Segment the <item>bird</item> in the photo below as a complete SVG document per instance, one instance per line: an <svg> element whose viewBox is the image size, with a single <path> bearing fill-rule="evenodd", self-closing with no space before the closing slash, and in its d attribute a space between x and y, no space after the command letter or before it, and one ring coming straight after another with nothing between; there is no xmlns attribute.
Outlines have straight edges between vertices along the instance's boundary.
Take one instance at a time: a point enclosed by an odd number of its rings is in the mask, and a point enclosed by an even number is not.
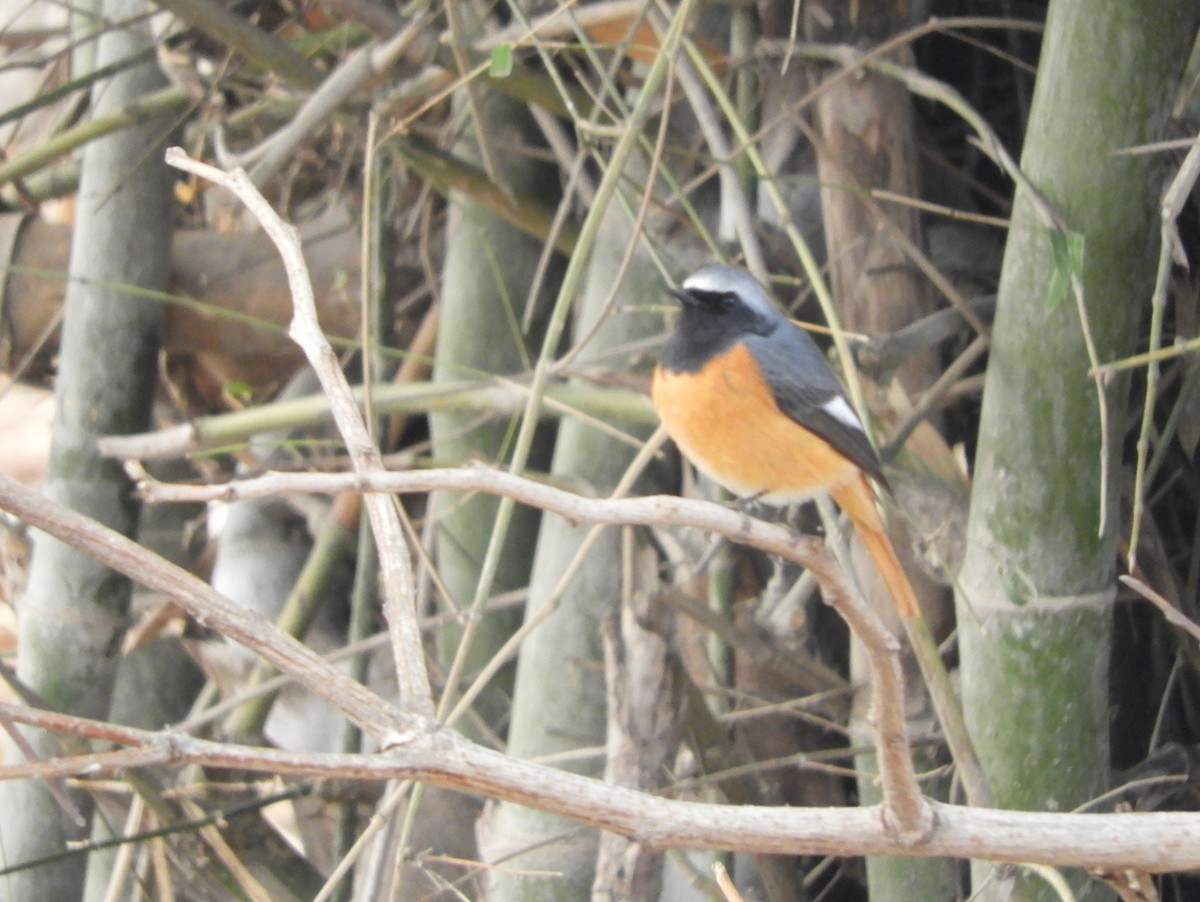
<svg viewBox="0 0 1200 902"><path fill-rule="evenodd" d="M669 291L682 307L652 377L652 401L669 437L698 470L737 496L776 505L791 505L826 492L851 520L886 584L900 617L915 618L920 614L917 598L888 536L871 482L889 488L877 453L844 390L815 342L776 307L763 285L743 269L715 263L698 269Z"/></svg>

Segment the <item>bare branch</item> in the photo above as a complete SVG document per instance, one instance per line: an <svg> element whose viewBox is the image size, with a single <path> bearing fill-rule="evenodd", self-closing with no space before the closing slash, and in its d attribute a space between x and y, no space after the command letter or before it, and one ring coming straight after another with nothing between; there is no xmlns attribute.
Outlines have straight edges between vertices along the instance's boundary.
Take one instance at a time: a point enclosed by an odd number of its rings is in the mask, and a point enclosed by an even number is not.
<svg viewBox="0 0 1200 902"><path fill-rule="evenodd" d="M1124 574L1117 577L1119 581L1136 592L1155 606L1161 612L1168 623L1183 631L1194 640L1200 641L1200 625L1186 616L1166 598L1142 580L1134 576Z"/></svg>
<svg viewBox="0 0 1200 902"><path fill-rule="evenodd" d="M430 727L424 719L404 714L329 664L316 653L285 634L260 615L233 603L201 580L108 527L49 500L5 477L0 475L0 509L8 511L28 525L38 528L149 588L168 596L194 620L249 648L347 716L367 733L384 738Z"/></svg>
<svg viewBox="0 0 1200 902"><path fill-rule="evenodd" d="M294 776L417 780L522 804L625 835L649 846L792 854L944 856L1085 867L1121 866L1154 872L1200 868L1200 813L1082 814L1012 812L928 803L933 829L916 840L886 828L881 807L791 809L703 804L659 798L510 757L481 747L430 720L401 713L259 617L233 604L195 577L106 528L0 476L0 507L170 597L199 621L248 646L374 734L388 737L388 755L303 754L207 742L178 734L144 732L16 706L0 708L13 721L155 749L136 761L188 762ZM421 473L304 477L306 489L338 492L357 480L359 489L397 480L388 490L425 491L433 487L517 491L569 516L590 512L596 522L636 522L697 526L805 563L824 581L841 577L819 542L711 503L664 497L601 501L582 498L503 473L472 468ZM0 777L63 774L94 775L129 764L132 758L84 756L0 770ZM292 477L271 476L230 487L154 486L145 490L156 497L202 492L227 497Z"/></svg>
<svg viewBox="0 0 1200 902"><path fill-rule="evenodd" d="M1006 811L930 803L936 828L923 842L910 843L883 828L880 808L779 808L709 804L660 798L525 761L477 746L445 727L413 735L384 755L298 753L208 741L180 734L140 731L17 706L0 705L0 712L15 720L51 730L78 732L102 730L112 738L144 747L141 756L127 750L0 769L0 777L36 775L102 775L132 762L188 763L294 777L387 780L411 779L524 804L618 833L652 848L712 849L779 854L939 856L1106 869L1121 867L1154 872L1200 868L1200 813L1075 814Z"/></svg>
<svg viewBox="0 0 1200 902"><path fill-rule="evenodd" d="M302 349L317 374L357 475L384 471L382 459L366 427L351 388L318 322L313 291L297 230L284 222L266 201L243 170L228 172L190 159L180 147L167 150L167 163L229 189L252 212L277 246L287 273L294 304L294 314L288 333ZM394 502L384 496L369 496L365 503L379 551L385 614L393 640L393 652L404 705L413 712L427 717L433 714L433 703L416 612L414 581L405 538Z"/></svg>
<svg viewBox="0 0 1200 902"><path fill-rule="evenodd" d="M906 731L900 644L853 588L821 540L802 536L713 503L663 496L623 499L591 499L513 474L480 466L395 473L351 474L273 474L217 486L166 485L143 478L139 487L146 501L189 501L232 500L297 492L336 493L343 491L422 493L439 490L480 491L507 497L560 515L573 522L692 527L723 536L799 563L810 570L822 588L825 599L836 609L869 649L875 711L874 722L889 827L915 839L930 830L929 810L917 787Z"/></svg>

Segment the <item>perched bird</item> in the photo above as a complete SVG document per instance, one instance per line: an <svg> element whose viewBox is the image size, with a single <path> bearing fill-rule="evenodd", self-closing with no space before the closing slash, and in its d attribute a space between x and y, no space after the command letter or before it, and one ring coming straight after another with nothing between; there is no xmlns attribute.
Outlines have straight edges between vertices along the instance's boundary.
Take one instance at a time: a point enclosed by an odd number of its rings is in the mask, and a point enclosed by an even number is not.
<svg viewBox="0 0 1200 902"><path fill-rule="evenodd" d="M879 459L859 419L826 360L811 338L778 310L758 281L742 270L726 265L709 265L693 273L671 292L682 308L653 379L653 402L671 438L700 471L737 495L783 505L828 493L854 524L891 593L901 617L918 615L917 599L887 535L869 478L886 487Z"/></svg>

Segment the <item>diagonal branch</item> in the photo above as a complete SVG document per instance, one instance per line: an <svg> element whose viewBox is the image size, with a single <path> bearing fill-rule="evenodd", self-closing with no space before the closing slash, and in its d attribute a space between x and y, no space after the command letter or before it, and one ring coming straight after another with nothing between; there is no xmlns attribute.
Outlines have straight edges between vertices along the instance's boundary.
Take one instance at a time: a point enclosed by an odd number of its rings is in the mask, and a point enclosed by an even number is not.
<svg viewBox="0 0 1200 902"><path fill-rule="evenodd" d="M0 476L0 510L8 511L29 526L35 527L83 552L142 585L169 597L202 626L210 627L226 637L241 644L285 672L372 735L383 737L428 729L427 721L401 712L335 668L310 649L285 634L260 615L233 603L199 578L104 525L45 498L4 476Z"/></svg>
<svg viewBox="0 0 1200 902"><path fill-rule="evenodd" d="M367 429L348 382L331 347L319 325L312 286L302 252L299 233L280 218L241 169L227 172L191 159L178 147L167 150L167 163L211 181L233 192L258 220L277 246L287 273L294 304L294 315L288 332L304 352L318 376L355 471L359 476L384 471L381 456ZM384 610L393 642L393 652L404 706L410 711L423 716L432 716L433 704L417 617L414 582L408 548L395 503L387 497L377 495L366 498L366 508L379 551Z"/></svg>

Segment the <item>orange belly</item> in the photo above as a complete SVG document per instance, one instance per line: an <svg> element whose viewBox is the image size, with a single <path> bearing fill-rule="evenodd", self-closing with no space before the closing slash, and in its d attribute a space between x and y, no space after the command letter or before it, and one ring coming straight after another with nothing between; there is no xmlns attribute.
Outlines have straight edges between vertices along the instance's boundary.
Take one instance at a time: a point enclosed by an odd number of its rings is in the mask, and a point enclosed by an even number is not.
<svg viewBox="0 0 1200 902"><path fill-rule="evenodd" d="M858 467L823 440L781 412L746 346L738 345L695 373L675 373L660 367L655 372L652 393L654 404L668 432L683 453L706 475L740 496L760 496L769 501L792 502L842 486L859 478Z"/></svg>

